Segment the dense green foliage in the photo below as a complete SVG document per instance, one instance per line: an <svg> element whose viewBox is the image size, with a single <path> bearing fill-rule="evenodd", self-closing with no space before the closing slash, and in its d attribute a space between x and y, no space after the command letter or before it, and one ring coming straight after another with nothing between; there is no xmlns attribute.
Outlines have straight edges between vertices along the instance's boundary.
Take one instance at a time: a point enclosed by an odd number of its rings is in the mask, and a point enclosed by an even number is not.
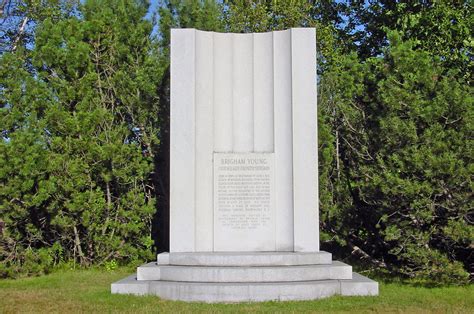
<svg viewBox="0 0 474 314"><path fill-rule="evenodd" d="M369 58L363 63L357 63L355 57L350 56L325 74L325 78L333 83L340 94L337 99L325 99L328 112L324 117L334 131L334 142L337 154L325 158L337 158L337 163L330 180L336 185L327 192L332 196L325 200L330 207L323 214L324 229L337 237L341 244L346 244L353 249L360 247L373 258L376 265L411 276L422 276L438 281L462 281L468 278L462 263L468 261L474 231L468 222L471 208L472 143L468 141L471 132L474 100L472 92L464 80L431 59L427 52L413 49L413 42L401 42L398 34L392 34L390 48L385 51L383 58Z"/></svg>
<svg viewBox="0 0 474 314"><path fill-rule="evenodd" d="M147 7L130 2L92 1L81 7L82 18L72 16L57 21L47 18L36 28L34 49L29 50L22 48L2 56L0 74L2 85L1 97L2 109L0 117L3 139L0 143L0 193L1 201L0 216L6 226L1 239L0 263L0 275L13 275L20 271L41 272L62 261L74 260L83 265L106 262L112 259L143 259L151 256L150 221L155 208L153 192L146 186L152 167L148 154L144 154L157 139L156 78L160 76L159 69L150 39L151 23L143 20Z"/></svg>
<svg viewBox="0 0 474 314"><path fill-rule="evenodd" d="M318 48L318 83L320 198L322 246L343 258L352 258L381 271L440 282L464 283L474 271L472 176L474 172L472 139L473 131L473 10L469 1L455 1L403 3L391 1L262 1L258 0L212 1L171 0L158 2L156 28L145 17L149 6L142 0L89 0L81 4L69 1L49 0L44 2L24 1L15 13L33 23L23 30L16 21L3 38L14 38L2 46L0 61L0 120L2 135L0 146L0 219L5 225L0 241L0 276L41 272L62 261L74 261L83 265L148 258L152 252L151 227L153 214L166 211L166 152L169 108L169 28L174 27L193 27L205 30L236 32L256 32L298 27L316 27Z"/></svg>

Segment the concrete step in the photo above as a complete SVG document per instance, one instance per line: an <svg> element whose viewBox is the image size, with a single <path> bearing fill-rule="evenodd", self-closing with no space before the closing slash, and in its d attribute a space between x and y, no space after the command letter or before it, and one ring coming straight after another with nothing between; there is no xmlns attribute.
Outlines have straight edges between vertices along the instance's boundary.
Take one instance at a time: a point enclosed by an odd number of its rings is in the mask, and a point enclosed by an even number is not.
<svg viewBox="0 0 474 314"><path fill-rule="evenodd" d="M160 253L157 258L158 264L186 265L189 266L281 266L327 264L331 264L332 258L331 253L321 251L317 252L207 252L185 253Z"/></svg>
<svg viewBox="0 0 474 314"><path fill-rule="evenodd" d="M173 300L207 302L249 302L279 300L311 300L328 297L334 295L362 295L371 296L378 295L378 283L354 272L351 280L331 280L309 281L285 282L258 283L254 282L242 283L175 282L162 280L156 281L144 281L137 280L135 275L130 276L122 280L112 284L111 289L112 293L119 294L150 295L155 295L164 299Z"/></svg>
<svg viewBox="0 0 474 314"><path fill-rule="evenodd" d="M245 283L252 282L274 282L305 281L335 279L352 279L352 266L334 260L331 264L287 266L188 266L166 265L158 265L155 263L146 264L137 268L137 276L138 280L160 280L171 281L194 282L241 282Z"/></svg>

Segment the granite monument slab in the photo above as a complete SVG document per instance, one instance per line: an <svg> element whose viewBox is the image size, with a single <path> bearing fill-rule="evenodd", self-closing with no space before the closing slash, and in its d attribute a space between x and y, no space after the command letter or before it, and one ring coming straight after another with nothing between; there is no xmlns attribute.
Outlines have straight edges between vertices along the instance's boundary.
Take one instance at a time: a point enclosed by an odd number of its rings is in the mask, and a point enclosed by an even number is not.
<svg viewBox="0 0 474 314"><path fill-rule="evenodd" d="M156 261L139 267L136 274L112 285L112 293L150 294L173 300L219 302L316 299L336 294L349 295L378 295L378 283L352 272L351 266L332 260L331 254L319 250L319 222L316 65L316 32L314 28L293 28L288 30L263 33L240 34L207 32L193 29L171 29L170 223L170 252L159 254Z"/></svg>

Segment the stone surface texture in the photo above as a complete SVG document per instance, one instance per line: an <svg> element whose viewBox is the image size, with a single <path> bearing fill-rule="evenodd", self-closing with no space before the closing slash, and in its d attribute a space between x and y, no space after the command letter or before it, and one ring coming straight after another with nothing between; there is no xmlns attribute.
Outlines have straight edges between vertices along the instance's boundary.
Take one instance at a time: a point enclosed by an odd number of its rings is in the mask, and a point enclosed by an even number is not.
<svg viewBox="0 0 474 314"><path fill-rule="evenodd" d="M378 283L353 272L351 266L332 260L332 255L319 249L317 117L316 78L316 33L314 28L295 28L287 30L264 33L242 34L204 32L193 29L171 29L170 203L170 252L159 254L156 261L138 267L136 274L112 284L111 291L117 294L155 295L164 299L207 302L238 302L284 300L311 300L337 295L378 295Z"/></svg>
<svg viewBox="0 0 474 314"><path fill-rule="evenodd" d="M314 252L319 250L318 191L316 65L316 36L314 28L296 28L287 30L264 33L242 34L205 32L193 29L171 29L171 102L170 161L170 252L267 251ZM246 207L246 213L249 223L235 226L230 231L228 222L215 217L222 217L222 209L215 199L215 163L220 154L234 155L236 159L251 154L266 154L272 161L271 174L273 185L269 196L272 204L270 210L271 222L257 217L261 212L258 207ZM230 221L235 221L238 208L233 208L226 215ZM235 168L234 173L245 175L244 168Z"/></svg>
<svg viewBox="0 0 474 314"><path fill-rule="evenodd" d="M316 252L230 252L221 252L217 254L212 252L180 253L181 252L169 253L164 253L158 254L157 261L157 265L166 265L170 264L175 265L202 266L282 266L305 265L331 264L332 256L329 252L322 251Z"/></svg>
<svg viewBox="0 0 474 314"><path fill-rule="evenodd" d="M207 252L195 253L160 253L157 259L167 262L163 265L153 262L138 267L137 274L112 284L112 293L123 294L148 295L155 295L165 299L174 300L208 302L244 302L282 300L312 300L337 295L355 296L360 295L378 295L378 283L365 277L353 272L351 266L340 262L331 261L331 253L321 251L317 252L262 252L258 253L238 252L211 253Z"/></svg>
<svg viewBox="0 0 474 314"><path fill-rule="evenodd" d="M252 252L265 251L276 251L275 205L274 154L268 153L214 153L214 251L220 252L229 251L248 251Z"/></svg>
<svg viewBox="0 0 474 314"><path fill-rule="evenodd" d="M269 266L195 266L173 265L158 265L154 262L138 267L137 272L137 280L162 280L192 282L278 282L333 279L352 279L352 267L346 264L336 261L326 265L301 265Z"/></svg>

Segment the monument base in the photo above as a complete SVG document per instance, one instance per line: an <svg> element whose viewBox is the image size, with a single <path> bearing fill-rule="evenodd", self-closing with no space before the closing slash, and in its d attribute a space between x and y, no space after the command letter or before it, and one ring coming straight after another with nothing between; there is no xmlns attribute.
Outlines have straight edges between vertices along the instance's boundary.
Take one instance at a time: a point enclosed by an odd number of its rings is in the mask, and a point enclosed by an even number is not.
<svg viewBox="0 0 474 314"><path fill-rule="evenodd" d="M187 301L212 302L252 302L278 300L312 300L337 295L353 296L372 295L378 295L378 283L368 278L352 272L352 267L346 264L331 260L331 253L321 252L227 252L163 253L158 255L157 262L148 263L137 268L137 274L130 276L111 285L111 292L117 294L155 295L165 299Z"/></svg>

